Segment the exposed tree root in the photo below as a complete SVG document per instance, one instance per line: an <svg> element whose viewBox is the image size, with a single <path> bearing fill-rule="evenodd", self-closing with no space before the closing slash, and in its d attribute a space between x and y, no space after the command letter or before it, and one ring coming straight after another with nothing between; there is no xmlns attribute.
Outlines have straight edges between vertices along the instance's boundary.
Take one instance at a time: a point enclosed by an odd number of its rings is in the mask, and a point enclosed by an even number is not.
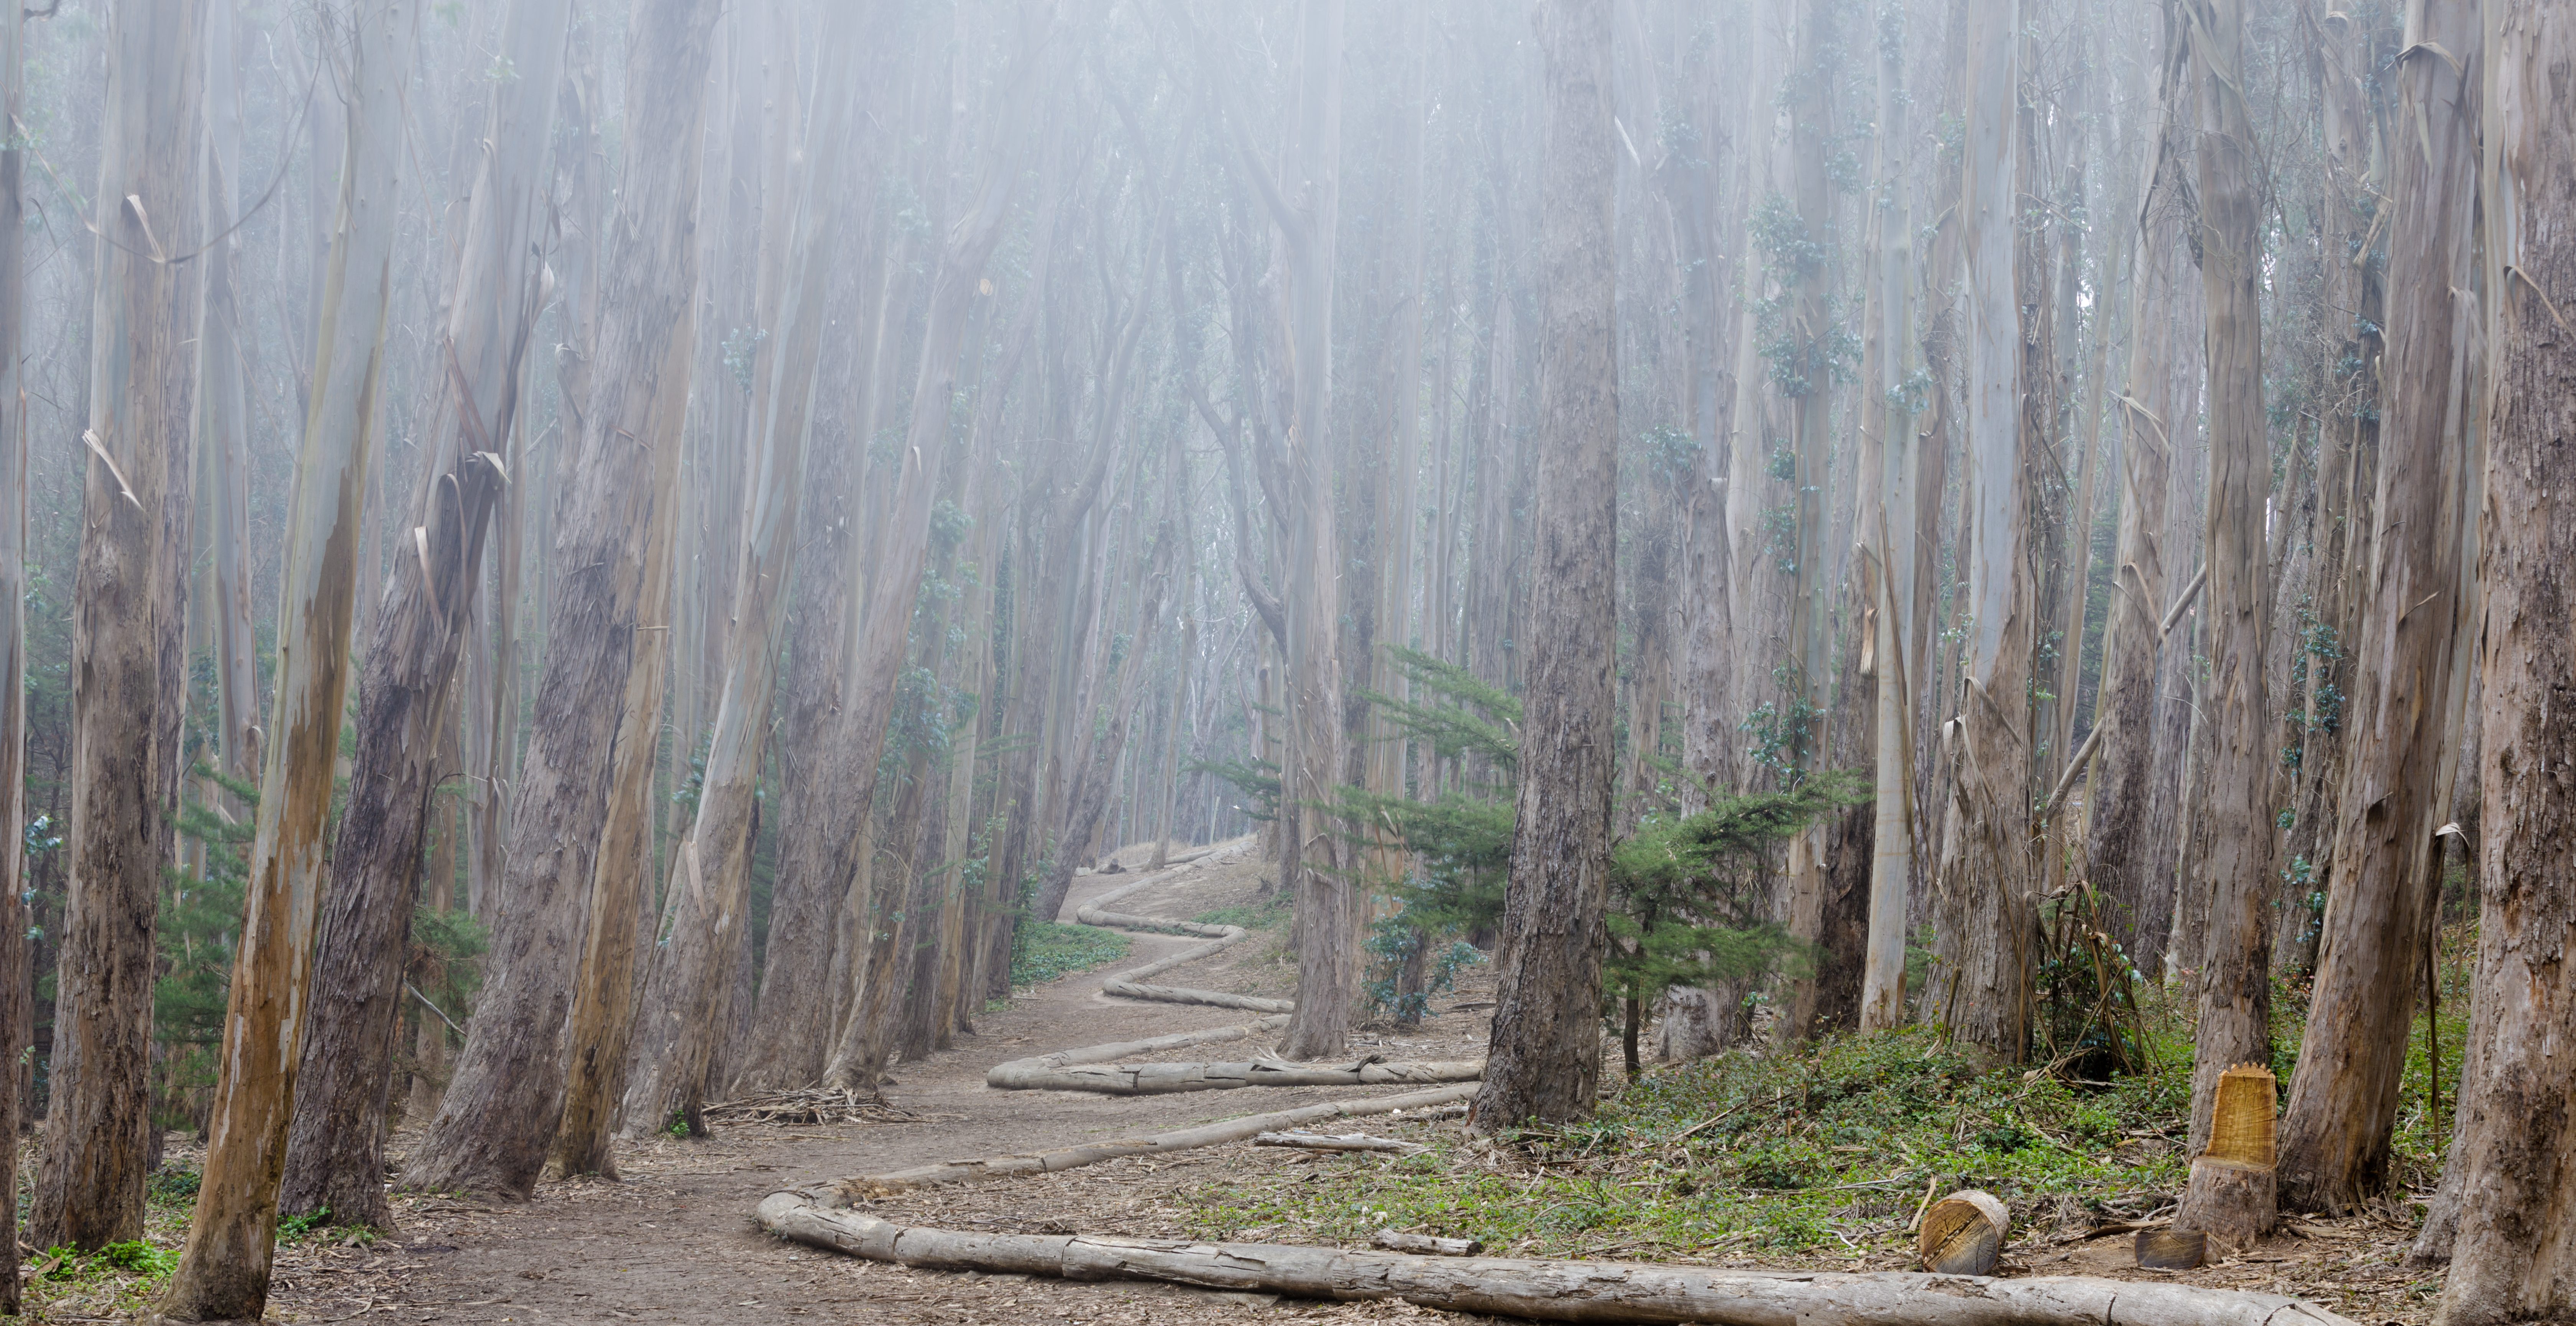
<svg viewBox="0 0 2576 1326"><path fill-rule="evenodd" d="M1258 1244L1221 1244L1105 1236L980 1234L894 1224L847 1208L844 1196L780 1191L758 1208L762 1226L787 1239L868 1259L921 1268L1043 1275L1082 1280L1132 1279L1341 1301L1399 1299L1424 1307L1559 1321L1643 1323L1703 1322L1739 1326L2055 1326L2357 1326L2316 1305L2277 1296L2167 1284L2072 1278L1997 1279L1895 1272L1855 1274L1741 1271L1656 1264L1430 1256Z"/></svg>

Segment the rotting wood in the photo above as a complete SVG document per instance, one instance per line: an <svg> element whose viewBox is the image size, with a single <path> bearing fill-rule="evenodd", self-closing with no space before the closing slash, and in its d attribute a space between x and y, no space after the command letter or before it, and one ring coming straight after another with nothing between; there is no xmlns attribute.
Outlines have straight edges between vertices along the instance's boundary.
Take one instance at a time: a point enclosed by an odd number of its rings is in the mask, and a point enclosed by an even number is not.
<svg viewBox="0 0 2576 1326"><path fill-rule="evenodd" d="M1320 1248L1068 1235L981 1234L902 1225L834 1206L827 1194L784 1190L764 1199L757 1214L763 1227L786 1239L867 1259L929 1269L1045 1275L1084 1280L1144 1280L1339 1301L1399 1300L1423 1307L1563 1321L1771 1326L1792 1319L1804 1326L2085 1326L2107 1321L2146 1326L2351 1326L2347 1319L2314 1304L2278 1296L2181 1285L2063 1277L2004 1280L1904 1272L1860 1273L1758 1272L1636 1263L1445 1257Z"/></svg>

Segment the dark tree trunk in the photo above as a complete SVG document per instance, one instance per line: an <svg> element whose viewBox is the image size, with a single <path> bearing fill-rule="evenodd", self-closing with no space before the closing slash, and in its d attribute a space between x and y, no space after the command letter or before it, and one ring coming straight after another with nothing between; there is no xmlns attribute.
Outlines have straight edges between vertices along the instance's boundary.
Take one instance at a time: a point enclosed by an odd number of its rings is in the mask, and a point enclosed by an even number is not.
<svg viewBox="0 0 2576 1326"><path fill-rule="evenodd" d="M2454 1326L2576 1320L2576 1053L2576 967L2568 948L2576 929L2576 891L2567 856L2576 821L2566 782L2576 748L2576 610L2567 572L2576 550L2576 339L2562 315L2576 304L2576 152L2566 131L2576 120L2576 16L2562 5L2509 7L2494 32L2490 168L2513 187L2492 193L2506 213L2487 220L2510 240L2507 285L2492 287L2496 394L2485 490L2481 896L2477 978L2449 1182L2477 1198L2462 1204L2439 1321Z"/></svg>
<svg viewBox="0 0 2576 1326"><path fill-rule="evenodd" d="M675 446L693 338L699 141L716 0L649 0L636 12L628 85L633 90L621 190L607 230L599 333L592 351L591 396L563 458L553 561L563 572L549 595L547 643L511 827L511 847L481 998L439 1115L415 1149L406 1186L524 1198L543 1167L564 1107L566 1032L610 790L609 783L636 649L659 641L639 634L647 540L665 448Z"/></svg>
<svg viewBox="0 0 2576 1326"><path fill-rule="evenodd" d="M93 326L79 550L72 597L72 737L68 893L63 920L44 1161L27 1227L33 1246L90 1249L143 1237L145 1178L151 1164L150 1027L156 970L155 927L179 790L187 664L184 624L194 502L191 485L201 274L191 265L153 261L155 251L191 252L200 246L204 0L135 0L115 6L109 27Z"/></svg>
<svg viewBox="0 0 2576 1326"><path fill-rule="evenodd" d="M2441 774L2457 734L2447 729L2458 632L2474 629L2461 554L2467 497L2463 422L2476 407L2461 368L2479 333L2468 304L2453 292L2471 284L2478 178L2480 8L2471 0L2429 0L2410 42L2434 43L2448 56L2418 46L2399 69L2403 122L2426 126L2421 149L2396 152L2391 204L2386 371L2391 387L2382 435L2368 594L2348 722L2347 774L2312 1001L2281 1134L2282 1204L2302 1210L2348 1211L2385 1187L2405 1048L2439 887L2439 826L2448 791Z"/></svg>
<svg viewBox="0 0 2576 1326"><path fill-rule="evenodd" d="M1615 143L1610 104L1612 0L1546 0L1538 18L1546 69L1547 137L1542 199L1541 288L1545 292L1540 397L1540 481L1530 630L1522 635L1530 680L1519 746L1519 792L1495 1015L1486 1077L1472 1107L1474 1126L1488 1132L1533 1120L1557 1121L1589 1115L1599 1088L1602 983L1612 807L1618 399L1616 374Z"/></svg>

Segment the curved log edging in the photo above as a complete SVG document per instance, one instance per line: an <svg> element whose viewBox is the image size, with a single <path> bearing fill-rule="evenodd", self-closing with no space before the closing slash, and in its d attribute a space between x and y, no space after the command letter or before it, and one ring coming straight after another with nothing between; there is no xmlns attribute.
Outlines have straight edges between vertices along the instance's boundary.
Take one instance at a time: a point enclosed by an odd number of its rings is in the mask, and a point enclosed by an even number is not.
<svg viewBox="0 0 2576 1326"><path fill-rule="evenodd" d="M829 1251L918 1268L1028 1274L1082 1280L1139 1280L1339 1301L1401 1300L1422 1307L1556 1321L1642 1323L1702 1322L1730 1326L2115 1326L2359 1326L2315 1304L2273 1295L2163 1283L2064 1277L2008 1279L1901 1272L1859 1273L1769 1272L1641 1263L1450 1257L1277 1245L1077 1235L984 1234L902 1225L849 1209L839 1194L786 1190L760 1203L759 1222L778 1236Z"/></svg>
<svg viewBox="0 0 2576 1326"><path fill-rule="evenodd" d="M1212 853L1175 860L1167 870L1146 875L1077 906L1076 919L1088 925L1200 936L1210 940L1140 966L1115 973L1103 980L1102 992L1116 997L1232 1008L1274 1015L1257 1022L1137 1041L1087 1047L1005 1062L988 1070L987 1087L1004 1090L1069 1090L1118 1095L1138 1095L1260 1087L1345 1086L1469 1082L1481 1079L1483 1061L1387 1062L1371 1057L1347 1064L1305 1064L1264 1057L1237 1062L1118 1064L1116 1059L1203 1044L1241 1040L1284 1027L1294 1001L1145 983L1145 979L1214 954L1250 936L1242 927L1172 920L1107 910L1108 905L1157 884Z"/></svg>

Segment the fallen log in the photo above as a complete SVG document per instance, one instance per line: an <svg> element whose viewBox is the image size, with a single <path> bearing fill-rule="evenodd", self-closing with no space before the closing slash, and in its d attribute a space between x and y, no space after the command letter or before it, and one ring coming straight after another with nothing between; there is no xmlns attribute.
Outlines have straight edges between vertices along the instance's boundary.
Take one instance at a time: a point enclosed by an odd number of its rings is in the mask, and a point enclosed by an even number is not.
<svg viewBox="0 0 2576 1326"><path fill-rule="evenodd" d="M1061 1051L1002 1063L988 1070L987 1085L1004 1090L1019 1087L1023 1079L1055 1073L1074 1065L1107 1062L1131 1056L1153 1054L1196 1045L1237 1041L1283 1028L1289 1020L1283 1015L1243 1024L1174 1034L1137 1041L1110 1043Z"/></svg>
<svg viewBox="0 0 2576 1326"><path fill-rule="evenodd" d="M1372 1236L1371 1245L1388 1250L1425 1255L1468 1257L1481 1255L1485 1247L1482 1241L1407 1233L1383 1227Z"/></svg>
<svg viewBox="0 0 2576 1326"><path fill-rule="evenodd" d="M1114 1140L1045 1152L956 1161L846 1179L828 1189L842 1201L919 1187L970 1182L1011 1175L1059 1171L1132 1155L1153 1155L1243 1140L1267 1131L1279 1131L1330 1118L1385 1115L1468 1100L1477 1088L1471 1083L1382 1097L1326 1103L1244 1117L1130 1140Z"/></svg>
<svg viewBox="0 0 2576 1326"><path fill-rule="evenodd" d="M917 1268L1040 1275L1082 1280L1142 1280L1338 1301L1400 1300L1422 1307L1556 1321L1643 1323L1702 1322L1730 1326L2093 1326L2358 1326L2320 1306L2278 1296L2180 1285L2077 1278L1995 1279L1899 1272L1857 1273L1759 1272L1657 1264L1427 1256L1320 1248L1080 1235L978 1234L899 1224L826 1204L828 1197L795 1191L774 1193L759 1205L759 1221L775 1234L810 1246Z"/></svg>
<svg viewBox="0 0 2576 1326"><path fill-rule="evenodd" d="M1273 1059L1249 1061L1080 1065L1053 1072L1002 1072L1002 1065L988 1072L988 1087L1003 1089L1053 1089L1125 1096L1252 1088L1418 1084L1479 1081L1482 1077L1484 1061L1370 1062L1342 1065L1307 1064Z"/></svg>
<svg viewBox="0 0 2576 1326"><path fill-rule="evenodd" d="M1409 1154L1427 1150L1422 1144L1364 1134L1332 1135L1298 1131L1294 1132L1265 1132L1254 1136L1253 1145L1330 1152L1371 1152Z"/></svg>

